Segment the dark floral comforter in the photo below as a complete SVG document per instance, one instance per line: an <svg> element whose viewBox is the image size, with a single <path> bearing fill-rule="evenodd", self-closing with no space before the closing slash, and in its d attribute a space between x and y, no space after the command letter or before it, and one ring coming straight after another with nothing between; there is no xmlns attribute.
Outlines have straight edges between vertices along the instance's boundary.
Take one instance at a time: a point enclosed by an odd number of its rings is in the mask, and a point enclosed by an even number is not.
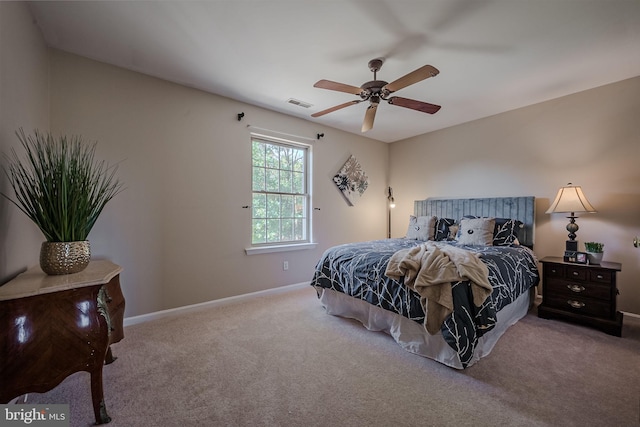
<svg viewBox="0 0 640 427"><path fill-rule="evenodd" d="M445 321L441 330L444 339L458 354L464 368L471 361L478 339L485 333L494 328L496 321L496 313L539 282L539 274L535 257L530 249L523 246L460 246L464 248L479 253L482 261L487 265L489 273L489 281L493 287L492 295L479 307L474 307L471 289L468 280L452 283L454 311ZM423 324L425 319L425 314L421 304L419 295L399 282L384 276L388 261L396 251L424 243L423 241L404 239L386 239L366 242L344 244L327 249L317 264L311 283L312 286L331 289L364 300L371 304L393 312Z"/></svg>

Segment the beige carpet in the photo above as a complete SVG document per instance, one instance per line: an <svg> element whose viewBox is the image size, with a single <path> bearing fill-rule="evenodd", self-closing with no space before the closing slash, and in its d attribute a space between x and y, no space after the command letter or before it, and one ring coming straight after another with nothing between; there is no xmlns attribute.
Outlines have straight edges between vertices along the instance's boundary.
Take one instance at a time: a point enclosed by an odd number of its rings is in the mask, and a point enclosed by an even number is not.
<svg viewBox="0 0 640 427"><path fill-rule="evenodd" d="M569 324L536 318L535 310L507 331L489 356L467 370L458 371L402 350L387 334L366 331L359 323L325 314L311 287L280 294L127 327L124 340L112 347L118 360L104 368L106 404L114 427L185 426L638 426L640 422L640 319L626 317L622 338L612 337L598 331ZM28 403L70 403L72 426L87 426L93 424L88 373L77 373L46 394L29 394Z"/></svg>

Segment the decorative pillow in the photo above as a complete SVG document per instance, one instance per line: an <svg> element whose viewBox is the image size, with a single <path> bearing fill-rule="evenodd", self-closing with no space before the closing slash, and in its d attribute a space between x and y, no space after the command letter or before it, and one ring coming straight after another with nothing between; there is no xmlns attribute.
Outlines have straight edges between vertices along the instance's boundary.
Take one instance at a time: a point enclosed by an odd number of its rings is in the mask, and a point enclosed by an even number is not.
<svg viewBox="0 0 640 427"><path fill-rule="evenodd" d="M507 218L495 218L495 227L493 233L493 246L499 246L519 245L520 243L518 239L519 235L519 229L523 227L524 224L519 220ZM471 215L467 215L462 218L488 218L486 217L479 217Z"/></svg>
<svg viewBox="0 0 640 427"><path fill-rule="evenodd" d="M449 240L453 240L455 237L455 233L451 236L452 227L455 223L455 219L445 218L437 218L435 222L435 229L434 240L438 241Z"/></svg>
<svg viewBox="0 0 640 427"><path fill-rule="evenodd" d="M493 246L493 234L495 226L495 218L464 218L460 221L457 239L458 244L465 245Z"/></svg>
<svg viewBox="0 0 640 427"><path fill-rule="evenodd" d="M456 240L457 235L459 230L459 225L460 224L456 223L449 227L449 237L448 239L453 241Z"/></svg>
<svg viewBox="0 0 640 427"><path fill-rule="evenodd" d="M495 226L493 238L493 245L497 245L506 246L514 244L519 245L519 231L523 224L521 221L513 219L501 218L495 218Z"/></svg>
<svg viewBox="0 0 640 427"><path fill-rule="evenodd" d="M433 240L434 234L434 229L436 217L434 216L421 216L417 217L413 215L410 215L409 224L406 236L407 239L420 240Z"/></svg>

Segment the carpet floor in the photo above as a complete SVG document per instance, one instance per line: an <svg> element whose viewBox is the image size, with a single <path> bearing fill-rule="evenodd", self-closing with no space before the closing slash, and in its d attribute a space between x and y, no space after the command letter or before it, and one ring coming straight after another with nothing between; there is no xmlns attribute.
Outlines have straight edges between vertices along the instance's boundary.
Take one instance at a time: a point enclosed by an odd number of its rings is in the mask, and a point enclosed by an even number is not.
<svg viewBox="0 0 640 427"><path fill-rule="evenodd" d="M104 368L105 402L114 427L183 426L571 426L640 426L640 319L626 316L621 339L577 325L537 318L535 308L503 336L490 355L462 372L404 351L387 334L368 331L358 322L325 314L311 287L155 320L125 328L125 339L111 347L117 360ZM72 375L48 393L27 395L27 403L70 403L71 426L88 426L94 423L87 372Z"/></svg>

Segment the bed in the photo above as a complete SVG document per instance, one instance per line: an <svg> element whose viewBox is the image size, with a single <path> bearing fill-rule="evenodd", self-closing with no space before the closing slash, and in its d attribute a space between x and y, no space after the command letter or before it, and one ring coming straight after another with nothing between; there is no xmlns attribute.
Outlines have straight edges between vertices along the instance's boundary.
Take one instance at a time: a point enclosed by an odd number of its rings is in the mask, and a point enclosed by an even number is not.
<svg viewBox="0 0 640 427"><path fill-rule="evenodd" d="M406 237L339 245L326 250L316 266L311 283L317 291L319 300L329 314L358 320L369 330L387 332L405 350L434 360L457 369L467 368L489 354L501 336L528 312L539 280L537 261L533 252L535 205L534 197L518 197L455 199L431 198L414 202L414 213L410 218ZM423 289L435 289L417 286L415 277L392 274L400 259L407 260L407 254L432 254L439 251L446 254L474 253L478 269L485 269L489 285L483 302L477 297L477 284L481 279L467 280L467 275L445 285L453 300L451 312L444 317L442 323L434 323L434 314L442 307L425 297Z"/></svg>

